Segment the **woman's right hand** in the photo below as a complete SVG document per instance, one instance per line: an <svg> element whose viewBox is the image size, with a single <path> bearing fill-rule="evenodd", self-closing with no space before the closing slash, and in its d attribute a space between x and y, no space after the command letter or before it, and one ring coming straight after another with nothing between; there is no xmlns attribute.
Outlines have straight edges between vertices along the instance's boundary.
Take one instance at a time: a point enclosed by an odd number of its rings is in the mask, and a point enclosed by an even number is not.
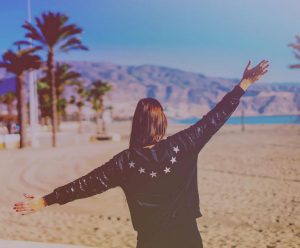
<svg viewBox="0 0 300 248"><path fill-rule="evenodd" d="M24 197L29 201L23 202L19 202L15 203L13 209L15 209L16 212L20 212L23 215L31 213L38 211L47 206L46 201L41 197L37 198L32 195L30 195L24 194Z"/></svg>
<svg viewBox="0 0 300 248"><path fill-rule="evenodd" d="M240 83L240 86L245 90L252 84L256 81L260 79L262 76L268 72L269 63L267 60L263 60L258 64L255 67L251 68L251 61L250 59L244 71L242 79Z"/></svg>

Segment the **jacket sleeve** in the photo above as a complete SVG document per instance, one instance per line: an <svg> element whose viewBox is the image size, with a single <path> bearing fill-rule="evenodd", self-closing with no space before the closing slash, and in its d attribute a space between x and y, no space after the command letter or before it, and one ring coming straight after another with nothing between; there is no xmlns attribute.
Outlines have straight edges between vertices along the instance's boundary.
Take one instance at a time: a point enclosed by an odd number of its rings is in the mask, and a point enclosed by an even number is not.
<svg viewBox="0 0 300 248"><path fill-rule="evenodd" d="M223 125L229 118L238 106L240 101L241 96L246 92L237 84L233 89L224 96L221 101L217 103L215 107L211 110L198 121L194 124L187 128L176 133L170 137L173 146L178 145L180 150L194 152L199 153L204 146L210 139Z"/></svg>
<svg viewBox="0 0 300 248"><path fill-rule="evenodd" d="M113 187L120 186L122 178L122 164L120 160L116 154L115 156L105 163L87 174L69 183L55 189L50 194L43 196L44 200L46 201L47 205L51 205L55 203L62 205L74 200L84 198L98 194L103 192Z"/></svg>

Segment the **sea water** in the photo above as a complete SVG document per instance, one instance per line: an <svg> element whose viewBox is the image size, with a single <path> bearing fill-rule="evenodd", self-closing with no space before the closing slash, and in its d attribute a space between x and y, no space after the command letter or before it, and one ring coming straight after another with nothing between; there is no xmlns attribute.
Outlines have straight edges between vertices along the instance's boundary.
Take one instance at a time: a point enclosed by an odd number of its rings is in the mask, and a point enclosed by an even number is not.
<svg viewBox="0 0 300 248"><path fill-rule="evenodd" d="M244 124L300 124L300 115L276 115L272 116L244 116L243 119ZM192 124L196 122L202 118L190 118L188 119L174 119L172 120L176 123L185 124ZM242 122L242 117L240 116L231 116L226 122L226 124L241 124Z"/></svg>

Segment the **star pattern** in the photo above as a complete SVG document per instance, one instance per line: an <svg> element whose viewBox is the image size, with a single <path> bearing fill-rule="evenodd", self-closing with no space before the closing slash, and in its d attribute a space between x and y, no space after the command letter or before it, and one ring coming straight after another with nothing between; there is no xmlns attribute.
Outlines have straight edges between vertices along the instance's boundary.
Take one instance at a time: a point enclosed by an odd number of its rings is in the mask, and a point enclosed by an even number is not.
<svg viewBox="0 0 300 248"><path fill-rule="evenodd" d="M152 177L157 177L157 172L152 171L150 174L151 177L154 178Z"/></svg>
<svg viewBox="0 0 300 248"><path fill-rule="evenodd" d="M176 157L174 157L172 156L171 160L170 160L172 164L176 162Z"/></svg>
<svg viewBox="0 0 300 248"><path fill-rule="evenodd" d="M178 147L178 146L174 147L173 146L173 151L175 151L176 155L178 151L179 152L180 151Z"/></svg>
<svg viewBox="0 0 300 248"><path fill-rule="evenodd" d="M152 178L157 178L158 176L158 172L154 171L150 171L152 172L148 174L146 174L146 169L142 167L138 167L140 168L136 171L138 171L140 175L143 174L148 175ZM170 164L174 164L175 162L179 162L176 160L176 156L177 154L180 150L178 146L177 144L177 146L173 146L172 149L176 154L174 157L173 155L169 161L172 163ZM167 166L165 166L165 168L163 170L164 174L166 174L171 173L171 167ZM131 160L128 164L129 166L129 168L135 168L135 162Z"/></svg>
<svg viewBox="0 0 300 248"><path fill-rule="evenodd" d="M134 168L135 166L135 164L132 160L130 163L129 161L129 166L130 168Z"/></svg>

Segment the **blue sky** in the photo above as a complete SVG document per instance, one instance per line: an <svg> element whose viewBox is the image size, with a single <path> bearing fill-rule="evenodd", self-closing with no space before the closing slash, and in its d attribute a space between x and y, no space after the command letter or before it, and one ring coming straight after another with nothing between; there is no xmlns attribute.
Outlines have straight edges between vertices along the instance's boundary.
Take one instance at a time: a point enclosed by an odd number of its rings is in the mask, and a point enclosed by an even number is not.
<svg viewBox="0 0 300 248"><path fill-rule="evenodd" d="M249 58L255 63L265 58L270 61L270 72L260 81L267 82L300 82L300 70L290 70L288 65L298 62L288 44L296 41L295 35L300 33L300 0L194 0L61 0L31 0L33 16L38 16L43 11L51 10L64 12L70 16L70 21L76 23L84 29L82 37L83 42L90 48L90 52L73 52L67 55L59 55L59 58L71 60L104 61L120 64L131 65L151 64L168 66L201 73L210 76L231 77L240 78ZM0 29L0 52L5 51L15 41L21 39L24 33L20 25L27 19L27 0L11 0L1 2Z"/></svg>

